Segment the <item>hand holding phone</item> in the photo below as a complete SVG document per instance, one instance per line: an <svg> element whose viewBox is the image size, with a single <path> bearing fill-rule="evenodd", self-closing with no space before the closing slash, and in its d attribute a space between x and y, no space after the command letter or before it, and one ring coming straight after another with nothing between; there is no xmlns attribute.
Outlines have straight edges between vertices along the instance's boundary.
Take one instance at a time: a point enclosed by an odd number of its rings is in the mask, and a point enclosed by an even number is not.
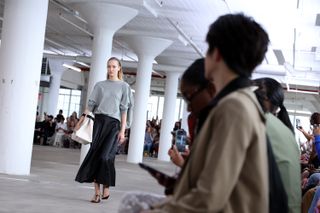
<svg viewBox="0 0 320 213"><path fill-rule="evenodd" d="M301 124L300 119L296 119L296 128L300 130L301 128L302 130L302 128Z"/></svg>
<svg viewBox="0 0 320 213"><path fill-rule="evenodd" d="M171 160L176 166L181 167L182 167L185 161L182 155L183 154L179 152L176 146L177 145L173 145L171 149L168 150L168 155L169 155ZM185 151L187 150L186 148Z"/></svg>
<svg viewBox="0 0 320 213"><path fill-rule="evenodd" d="M156 180L157 178L158 183L163 186L167 188L172 187L174 184L176 180L176 178L170 176L145 164L143 163L139 163L139 166L144 169L148 171Z"/></svg>
<svg viewBox="0 0 320 213"><path fill-rule="evenodd" d="M180 129L175 132L175 144L176 146L178 151L181 152L185 152L186 147L187 143L187 136L186 132L182 129Z"/></svg>

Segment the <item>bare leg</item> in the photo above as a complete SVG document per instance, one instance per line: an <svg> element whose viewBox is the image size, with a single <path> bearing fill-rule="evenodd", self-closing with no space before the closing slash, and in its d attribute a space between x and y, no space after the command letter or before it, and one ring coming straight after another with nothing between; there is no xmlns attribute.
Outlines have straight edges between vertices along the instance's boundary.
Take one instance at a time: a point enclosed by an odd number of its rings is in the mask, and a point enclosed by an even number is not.
<svg viewBox="0 0 320 213"><path fill-rule="evenodd" d="M109 187L107 185L103 185L103 190L102 199L108 199L110 194Z"/></svg>
<svg viewBox="0 0 320 213"><path fill-rule="evenodd" d="M96 195L100 195L100 184L95 182L94 183L95 193Z"/></svg>
<svg viewBox="0 0 320 213"><path fill-rule="evenodd" d="M95 193L91 201L91 202L95 203L99 203L100 201L100 184L95 182L94 183Z"/></svg>

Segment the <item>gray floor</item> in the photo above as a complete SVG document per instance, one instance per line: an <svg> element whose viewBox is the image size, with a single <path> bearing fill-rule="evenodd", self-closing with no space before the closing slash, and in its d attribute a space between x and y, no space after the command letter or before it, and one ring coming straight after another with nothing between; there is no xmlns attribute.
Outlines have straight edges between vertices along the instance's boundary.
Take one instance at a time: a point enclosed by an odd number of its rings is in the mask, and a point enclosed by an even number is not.
<svg viewBox="0 0 320 213"><path fill-rule="evenodd" d="M80 184L74 181L74 178L78 168L78 163L81 150L59 148L35 145L33 151L31 173L29 176L19 176L0 174L0 213L14 212L47 213L66 213L96 212L94 213L106 212L111 213L116 212L122 196L128 191L142 191L151 192L159 194L163 194L163 189L148 173L141 169L135 164L126 163L126 155L118 155L116 159L117 182L115 187L111 189L111 195L108 200L95 204L89 202L93 194L93 188L92 184ZM145 162L169 174L173 174L176 169L172 164L155 160L157 159L145 158Z"/></svg>

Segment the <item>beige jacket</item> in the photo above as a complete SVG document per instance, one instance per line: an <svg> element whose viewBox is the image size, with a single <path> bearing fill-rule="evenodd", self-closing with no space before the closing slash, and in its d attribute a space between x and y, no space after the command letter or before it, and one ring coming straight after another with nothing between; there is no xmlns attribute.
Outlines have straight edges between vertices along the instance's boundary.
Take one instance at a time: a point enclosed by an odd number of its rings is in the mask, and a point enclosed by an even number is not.
<svg viewBox="0 0 320 213"><path fill-rule="evenodd" d="M202 212L211 213L215 212L260 213L269 212L268 193L268 181L267 158L265 124L265 118L259 104L254 95L248 87L234 92L223 98L215 108L211 111L198 136L195 141L189 160L181 177L175 188L174 195L163 205L150 212Z"/></svg>

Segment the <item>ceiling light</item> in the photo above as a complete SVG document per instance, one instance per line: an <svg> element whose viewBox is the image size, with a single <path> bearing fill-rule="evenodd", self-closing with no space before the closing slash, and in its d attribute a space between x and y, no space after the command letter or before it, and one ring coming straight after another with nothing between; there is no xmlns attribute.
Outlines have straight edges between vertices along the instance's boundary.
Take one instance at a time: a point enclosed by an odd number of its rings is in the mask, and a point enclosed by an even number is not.
<svg viewBox="0 0 320 213"><path fill-rule="evenodd" d="M302 114L311 115L312 113L308 111L294 110L292 110L288 109L287 111L291 113L295 113Z"/></svg>
<svg viewBox="0 0 320 213"><path fill-rule="evenodd" d="M302 90L294 89L290 89L289 79L286 77L286 80L287 92L295 93L310 94L319 95L319 91L314 91Z"/></svg>
<svg viewBox="0 0 320 213"><path fill-rule="evenodd" d="M287 89L288 92L297 93L308 94L312 94L319 95L319 92L311 91L300 90L292 89Z"/></svg>
<svg viewBox="0 0 320 213"><path fill-rule="evenodd" d="M77 67L70 65L64 63L63 66L67 68L71 69L78 72L81 72L81 69Z"/></svg>
<svg viewBox="0 0 320 213"><path fill-rule="evenodd" d="M52 40L53 39L45 38L45 42L46 41L52 44L61 48L65 48L65 45L64 45Z"/></svg>
<svg viewBox="0 0 320 213"><path fill-rule="evenodd" d="M43 53L50 54L58 54L56 52L49 50L45 50L44 48Z"/></svg>
<svg viewBox="0 0 320 213"><path fill-rule="evenodd" d="M178 38L178 40L185 46L189 45L188 44L188 41L181 35L179 33Z"/></svg>
<svg viewBox="0 0 320 213"><path fill-rule="evenodd" d="M88 68L90 68L90 65L89 65L85 63L80 61L74 60L74 62Z"/></svg>

